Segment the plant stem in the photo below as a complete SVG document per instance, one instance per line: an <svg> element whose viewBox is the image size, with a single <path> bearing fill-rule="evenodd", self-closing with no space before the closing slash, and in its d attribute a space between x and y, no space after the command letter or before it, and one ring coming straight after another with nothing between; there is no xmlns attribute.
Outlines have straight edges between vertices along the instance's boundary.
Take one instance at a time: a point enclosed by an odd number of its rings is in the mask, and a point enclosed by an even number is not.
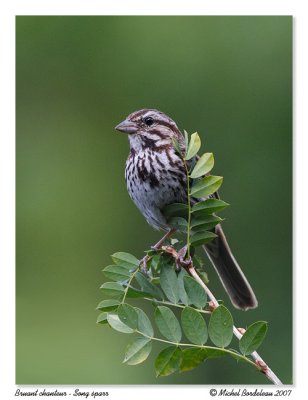
<svg viewBox="0 0 308 400"><path fill-rule="evenodd" d="M255 361L255 365L259 366L259 370L266 375L269 380L276 385L283 385L279 378L276 375L264 361L255 350L251 355ZM205 284L199 276L192 264L188 269L188 271L190 274L203 288L212 302L215 308L219 306L217 300L213 294ZM233 332L239 341L242 337L242 335L237 328L233 325Z"/></svg>
<svg viewBox="0 0 308 400"><path fill-rule="evenodd" d="M161 342L169 344L176 346L200 348L202 349L217 350L217 347L201 345L194 344L188 343L178 343L159 338L154 337L147 335L144 333L140 331L136 330L135 332L142 335L143 336L152 340ZM239 358L242 360L247 362L259 370L261 370L261 367L248 358L236 352L229 349L224 348L222 349L218 349L234 357Z"/></svg>
<svg viewBox="0 0 308 400"><path fill-rule="evenodd" d="M191 215L190 188L190 178L186 160L183 157L183 161L185 169L187 181L187 196L188 214L188 218L187 223L188 221L187 228L187 254L188 260L190 257L190 240L191 220Z"/></svg>
<svg viewBox="0 0 308 400"><path fill-rule="evenodd" d="M183 308L187 307L186 305L176 304L166 301L154 299L148 298L142 298L145 300L169 306L173 306L175 307L185 309ZM200 313L209 314L211 314L211 311L203 310L204 309L199 309L193 308Z"/></svg>
<svg viewBox="0 0 308 400"><path fill-rule="evenodd" d="M127 294L129 288L133 279L134 279L134 277L139 270L139 266L132 274L129 279L127 283L127 285L125 289L124 290L124 294L122 299L121 304L124 304Z"/></svg>

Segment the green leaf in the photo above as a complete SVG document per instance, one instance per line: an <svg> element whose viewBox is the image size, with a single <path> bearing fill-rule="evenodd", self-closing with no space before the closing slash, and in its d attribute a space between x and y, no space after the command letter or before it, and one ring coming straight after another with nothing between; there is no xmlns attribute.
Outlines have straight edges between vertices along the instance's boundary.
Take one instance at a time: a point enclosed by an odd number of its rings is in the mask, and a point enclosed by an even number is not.
<svg viewBox="0 0 308 400"><path fill-rule="evenodd" d="M185 307L181 314L181 322L184 333L188 340L194 344L203 345L207 341L208 335L207 327L204 319L200 313L194 309L190 307Z"/></svg>
<svg viewBox="0 0 308 400"><path fill-rule="evenodd" d="M178 347L174 346L169 346L160 352L155 361L155 364L156 376L167 376L177 371L179 368L181 364L182 356L182 352Z"/></svg>
<svg viewBox="0 0 308 400"><path fill-rule="evenodd" d="M158 268L160 263L161 255L159 254L155 254L157 255L152 256L151 261L151 267L153 267L156 271Z"/></svg>
<svg viewBox="0 0 308 400"><path fill-rule="evenodd" d="M223 219L217 216L213 215L205 215L207 216L202 216L197 218L193 216L191 222L191 226L193 231L198 231L203 230L201 231L209 230L213 228L219 223L220 223L224 220Z"/></svg>
<svg viewBox="0 0 308 400"><path fill-rule="evenodd" d="M214 213L212 212L217 212L222 210L228 206L229 206L229 204L219 199L215 199L209 198L209 199L199 202L192 207L191 211L196 215L206 215Z"/></svg>
<svg viewBox="0 0 308 400"><path fill-rule="evenodd" d="M128 269L124 267L117 265L110 265L103 269L103 272L106 277L115 281L123 281L129 279L130 275L131 275Z"/></svg>
<svg viewBox="0 0 308 400"><path fill-rule="evenodd" d="M133 269L131 266L125 265L116 264L112 264L107 266L103 269L102 270L103 274L104 273L104 269L108 267L118 267L123 268L128 272L133 272L136 268L134 267Z"/></svg>
<svg viewBox="0 0 308 400"><path fill-rule="evenodd" d="M222 349L217 348L215 349L206 349L206 359L210 359L222 357L231 354Z"/></svg>
<svg viewBox="0 0 308 400"><path fill-rule="evenodd" d="M208 285L209 281L209 279L207 273L203 270L201 270L197 269L197 274L198 272L200 279L206 284L204 285Z"/></svg>
<svg viewBox="0 0 308 400"><path fill-rule="evenodd" d="M191 245L195 247L205 244L217 237L217 235L212 232L204 231L193 234L191 237Z"/></svg>
<svg viewBox="0 0 308 400"><path fill-rule="evenodd" d="M185 147L186 152L188 148L189 137L188 139L188 134L186 130L184 130Z"/></svg>
<svg viewBox="0 0 308 400"><path fill-rule="evenodd" d="M221 349L207 349L193 348L189 348L182 351L182 362L180 368L180 372L184 372L189 371L197 367L202 363L208 359L221 357L229 354Z"/></svg>
<svg viewBox="0 0 308 400"><path fill-rule="evenodd" d="M193 259L193 264L194 264L196 269L199 270L203 270L203 268L205 264L204 260L198 255L196 254L194 254Z"/></svg>
<svg viewBox="0 0 308 400"><path fill-rule="evenodd" d="M158 306L156 309L154 314L156 323L159 330L164 337L170 341L177 343L181 342L181 336L182 336L180 324L172 311L168 307L162 306Z"/></svg>
<svg viewBox="0 0 308 400"><path fill-rule="evenodd" d="M104 312L98 315L100 316L97 317L97 321L95 322L102 324L106 324L107 322L107 317L108 313Z"/></svg>
<svg viewBox="0 0 308 400"><path fill-rule="evenodd" d="M182 268L178 274L177 279L178 279L178 283L179 297L182 303L186 305L188 305L188 299L184 286L184 276L188 276L187 275L186 271Z"/></svg>
<svg viewBox="0 0 308 400"><path fill-rule="evenodd" d="M221 305L215 309L211 315L209 323L209 335L211 340L216 346L221 347L227 347L231 342L233 334L233 319L231 314L225 306Z"/></svg>
<svg viewBox="0 0 308 400"><path fill-rule="evenodd" d="M109 300L104 300L99 303L97 307L98 310L105 311L110 311L116 309L120 303L118 300L112 299L107 299Z"/></svg>
<svg viewBox="0 0 308 400"><path fill-rule="evenodd" d="M189 371L197 367L202 363L203 363L206 357L206 349L194 348L187 348L182 351L182 361L180 367L180 372L184 372Z"/></svg>
<svg viewBox="0 0 308 400"><path fill-rule="evenodd" d="M164 206L163 213L164 215L167 219L168 220L173 217L182 217L187 218L188 212L188 206L187 204L179 203L172 203L174 204L170 204L165 207Z"/></svg>
<svg viewBox="0 0 308 400"><path fill-rule="evenodd" d="M176 229L177 230L181 232L186 233L188 228L188 224L186 220L184 218L180 217L172 217L168 222L171 227Z"/></svg>
<svg viewBox="0 0 308 400"><path fill-rule="evenodd" d="M212 153L206 153L201 156L190 175L191 178L195 179L200 177L210 172L214 165L214 158Z"/></svg>
<svg viewBox="0 0 308 400"><path fill-rule="evenodd" d="M182 154L181 151L180 145L176 138L174 136L172 139L173 148L174 147L177 152L177 153L181 155Z"/></svg>
<svg viewBox="0 0 308 400"><path fill-rule="evenodd" d="M150 297L154 297L158 299L163 299L164 297L162 291L156 286L151 283L142 273L138 272L137 272L135 276L135 278L140 286L143 292L145 292L145 294L148 294L152 296Z"/></svg>
<svg viewBox="0 0 308 400"><path fill-rule="evenodd" d="M242 354L236 350L234 349L230 349L229 347L229 350L232 350L232 353L229 353L230 356L238 362L249 362L244 359L243 358Z"/></svg>
<svg viewBox="0 0 308 400"><path fill-rule="evenodd" d="M130 268L134 270L139 266L139 260L134 256L128 253L122 252L116 252L118 253L114 253L111 257L114 263L121 266Z"/></svg>
<svg viewBox="0 0 308 400"><path fill-rule="evenodd" d="M206 197L212 194L218 190L221 185L223 181L223 177L210 175L205 177L200 180L195 184L193 186L191 189L191 196L199 198Z"/></svg>
<svg viewBox="0 0 308 400"><path fill-rule="evenodd" d="M192 134L191 137L188 147L187 152L185 158L187 160L189 160L195 156L198 152L201 146L201 140L197 132L196 132Z"/></svg>
<svg viewBox="0 0 308 400"><path fill-rule="evenodd" d="M137 312L138 316L138 331L148 336L153 337L154 333L152 325L148 317L145 312L141 309L136 307L135 310Z"/></svg>
<svg viewBox="0 0 308 400"><path fill-rule="evenodd" d="M152 274L154 277L152 280L153 285L157 279L154 278L157 278L156 274L159 270L160 272L161 256L160 254L157 254L151 257L150 266Z"/></svg>
<svg viewBox="0 0 308 400"><path fill-rule="evenodd" d="M266 335L267 331L267 322L263 321L258 321L249 326L248 328L240 340L239 345L240 350L242 354L247 355L251 354L252 353L260 346L264 339Z"/></svg>
<svg viewBox="0 0 308 400"><path fill-rule="evenodd" d="M138 298L151 297L153 296L148 293L143 292L143 291L133 287L129 287L127 293L127 297L130 298Z"/></svg>
<svg viewBox="0 0 308 400"><path fill-rule="evenodd" d="M117 311L120 319L124 324L135 330L137 329L138 323L138 315L134 308L128 304L123 303L125 304L120 304Z"/></svg>
<svg viewBox="0 0 308 400"><path fill-rule="evenodd" d="M200 309L204 308L206 304L207 300L207 298L206 294L204 290L196 280L191 277L187 275L188 276L184 276L184 287L187 294L188 300L188 304L192 304L196 307Z"/></svg>
<svg viewBox="0 0 308 400"><path fill-rule="evenodd" d="M120 297L124 292L124 288L119 283L111 282L105 282L100 288L102 291L104 295L112 297Z"/></svg>
<svg viewBox="0 0 308 400"><path fill-rule="evenodd" d="M160 275L160 285L169 301L175 304L177 304L179 300L179 291L177 277L176 273L173 267L165 263L162 267Z"/></svg>
<svg viewBox="0 0 308 400"><path fill-rule="evenodd" d="M132 333L135 331L129 327L120 320L118 315L116 314L114 314L108 313L107 318L107 320L110 326L115 330L122 333Z"/></svg>
<svg viewBox="0 0 308 400"><path fill-rule="evenodd" d="M148 357L152 349L152 344L151 339L140 336L142 337L137 337L134 341L129 344L128 345L126 349L125 356L123 363L127 363L129 365L136 365L141 363L145 361Z"/></svg>

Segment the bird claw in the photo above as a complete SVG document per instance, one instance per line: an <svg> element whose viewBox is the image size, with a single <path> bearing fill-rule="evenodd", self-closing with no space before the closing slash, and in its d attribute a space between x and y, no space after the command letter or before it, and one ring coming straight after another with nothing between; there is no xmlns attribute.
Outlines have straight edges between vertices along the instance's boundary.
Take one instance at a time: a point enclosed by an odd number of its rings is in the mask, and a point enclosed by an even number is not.
<svg viewBox="0 0 308 400"><path fill-rule="evenodd" d="M187 250L187 246L185 246L178 251L178 252L171 246L163 246L161 249L167 253L171 254L175 260L176 267L176 271L180 271L182 267L186 269L192 264L192 261L190 257L186 259L184 258L186 254Z"/></svg>
<svg viewBox="0 0 308 400"><path fill-rule="evenodd" d="M179 271L183 266L183 268L188 269L191 264L192 264L192 260L191 257L185 259L184 257L185 257L187 250L187 245L186 245L178 251L176 259L176 266Z"/></svg>
<svg viewBox="0 0 308 400"><path fill-rule="evenodd" d="M147 267L147 263L150 258L147 254L146 256L142 258L139 265L140 265L140 269L143 274L147 276L149 275L148 269Z"/></svg>
<svg viewBox="0 0 308 400"><path fill-rule="evenodd" d="M176 266L177 270L179 270L183 267L184 269L188 269L190 265L191 267L192 262L191 258L184 259L183 257L179 256L176 259Z"/></svg>

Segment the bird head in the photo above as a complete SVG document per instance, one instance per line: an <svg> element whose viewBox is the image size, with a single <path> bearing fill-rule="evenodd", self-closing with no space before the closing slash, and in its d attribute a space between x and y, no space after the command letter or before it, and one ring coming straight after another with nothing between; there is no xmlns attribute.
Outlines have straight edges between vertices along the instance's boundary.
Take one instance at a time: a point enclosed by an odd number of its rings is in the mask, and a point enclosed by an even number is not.
<svg viewBox="0 0 308 400"><path fill-rule="evenodd" d="M136 151L143 150L147 148L152 148L154 149L159 147L171 145L173 140L176 139L180 144L183 143L183 137L175 122L172 119L162 112L154 109L143 109L138 111L131 113L125 120L115 127L115 129L121 132L127 133L129 140L131 149Z"/></svg>

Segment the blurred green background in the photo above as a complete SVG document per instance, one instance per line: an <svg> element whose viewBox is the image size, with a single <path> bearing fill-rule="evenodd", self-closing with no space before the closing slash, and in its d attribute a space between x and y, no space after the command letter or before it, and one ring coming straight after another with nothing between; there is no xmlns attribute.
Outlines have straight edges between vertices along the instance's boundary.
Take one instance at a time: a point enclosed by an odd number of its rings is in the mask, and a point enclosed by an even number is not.
<svg viewBox="0 0 308 400"><path fill-rule="evenodd" d="M134 367L121 364L125 348L131 337L96 324L96 305L102 298L99 289L104 280L101 269L110 263L110 254L125 250L141 257L145 249L161 236L151 229L128 197L124 179L124 166L128 151L127 137L113 128L131 112L144 107L157 108L169 114L182 129L199 132L203 140L203 150L214 151L216 163L214 173L225 176L221 197L232 205L222 214L226 219L224 227L233 250L254 288L259 301L259 308L249 312L232 311L239 327L259 319L269 321L269 332L260 352L284 383L292 383L292 17L114 17L110 16L76 17L18 16L16 20L17 124L17 282L16 383L21 384L191 384L267 384L267 380L247 365L238 364L232 359L211 360L192 372L156 379L153 364L159 345L145 363ZM232 308L211 266L208 270L213 291Z"/></svg>

